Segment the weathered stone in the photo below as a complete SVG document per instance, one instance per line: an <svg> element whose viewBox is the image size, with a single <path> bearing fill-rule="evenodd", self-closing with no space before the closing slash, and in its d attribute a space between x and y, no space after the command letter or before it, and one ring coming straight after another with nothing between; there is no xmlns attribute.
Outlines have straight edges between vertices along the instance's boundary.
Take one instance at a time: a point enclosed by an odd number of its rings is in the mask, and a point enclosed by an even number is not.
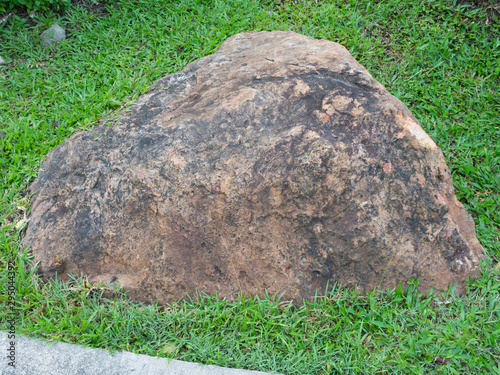
<svg viewBox="0 0 500 375"><path fill-rule="evenodd" d="M41 37L45 46L51 46L65 39L66 35L65 34L65 30L62 28L57 24L52 24L49 29L48 29L42 33Z"/></svg>
<svg viewBox="0 0 500 375"><path fill-rule="evenodd" d="M33 186L32 216L26 240L46 277L83 273L93 280L116 281L129 290L132 297L142 301L171 301L199 291L233 299L240 291L252 294L284 293L283 299L308 298L337 281L366 291L377 287L395 287L399 281L421 277L421 291L459 283L458 291L465 289L461 281L479 274L479 261L485 254L476 238L473 221L455 195L450 172L438 147L399 100L389 94L341 45L288 32L261 32L235 35L222 44L216 53L193 63L180 72L161 79L110 127L105 123L91 131L78 133L49 153Z"/></svg>

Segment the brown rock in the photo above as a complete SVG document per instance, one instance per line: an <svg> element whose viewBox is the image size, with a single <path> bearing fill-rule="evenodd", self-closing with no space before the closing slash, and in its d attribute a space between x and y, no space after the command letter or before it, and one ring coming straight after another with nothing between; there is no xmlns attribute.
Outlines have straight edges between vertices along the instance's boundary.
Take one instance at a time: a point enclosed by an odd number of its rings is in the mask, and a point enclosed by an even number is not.
<svg viewBox="0 0 500 375"><path fill-rule="evenodd" d="M114 125L103 124L89 132L78 133L49 153L31 190L35 193L27 239L46 277L82 274L104 282L115 280L131 292L131 296L141 301L174 301L196 291L231 298L242 292L257 294L283 292L286 299L309 298L335 282L364 289L395 287L399 281L421 277L420 289L444 288L457 282L463 291L462 280L479 275L479 261L485 254L476 238L473 221L455 196L450 172L438 147L399 100L389 94L341 45L288 32L241 33L228 39L214 54L193 63L180 72L157 81Z"/></svg>

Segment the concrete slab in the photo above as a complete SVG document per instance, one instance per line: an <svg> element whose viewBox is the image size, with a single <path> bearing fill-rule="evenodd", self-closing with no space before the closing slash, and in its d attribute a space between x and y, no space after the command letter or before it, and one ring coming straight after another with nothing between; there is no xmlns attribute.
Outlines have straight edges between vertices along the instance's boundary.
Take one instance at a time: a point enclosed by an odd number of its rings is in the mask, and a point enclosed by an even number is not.
<svg viewBox="0 0 500 375"><path fill-rule="evenodd" d="M17 334L14 347L16 369L8 365L10 361L9 356L12 348L6 332L0 332L0 345L1 353L0 374L33 375L122 375L130 374L139 375L154 375L158 374L167 375L266 375L266 373L246 370L232 369L209 365L205 366L199 364L175 360L171 360L135 354L128 352L118 352L112 355L107 350L86 348L80 346L59 342L54 343L30 338Z"/></svg>

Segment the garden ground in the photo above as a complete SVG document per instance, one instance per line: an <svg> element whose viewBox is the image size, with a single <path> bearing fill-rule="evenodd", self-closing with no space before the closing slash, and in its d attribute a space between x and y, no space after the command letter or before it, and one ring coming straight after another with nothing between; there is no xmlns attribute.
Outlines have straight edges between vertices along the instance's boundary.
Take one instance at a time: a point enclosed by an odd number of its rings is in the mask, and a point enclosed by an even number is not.
<svg viewBox="0 0 500 375"><path fill-rule="evenodd" d="M33 18L18 13L0 25L0 54L9 65L0 66L0 330L10 330L8 320L14 310L17 333L113 350L121 350L230 367L289 374L366 373L442 374L500 373L500 62L500 20L491 2L467 3L443 0L397 0L289 1L243 0L221 1L183 0L174 1L134 0L105 3L79 2L63 13L36 13ZM468 293L459 297L450 290L422 296L416 291L414 279L399 288L362 295L337 285L314 302L296 306L269 297L244 299L232 303L204 295L166 306L133 304L123 292L89 284L81 277L68 284L58 282L44 283L30 270L30 257L21 242L30 210L27 188L36 176L45 154L77 131L84 131L115 115L146 90L151 83L214 51L225 39L241 31L288 30L341 43L394 95L404 102L443 151L452 173L457 196L474 218L478 237L488 255L481 278L468 283ZM53 48L43 48L38 35L55 22L67 30L67 39ZM9 279L9 263L15 265L14 278ZM16 294L8 294L11 279Z"/></svg>

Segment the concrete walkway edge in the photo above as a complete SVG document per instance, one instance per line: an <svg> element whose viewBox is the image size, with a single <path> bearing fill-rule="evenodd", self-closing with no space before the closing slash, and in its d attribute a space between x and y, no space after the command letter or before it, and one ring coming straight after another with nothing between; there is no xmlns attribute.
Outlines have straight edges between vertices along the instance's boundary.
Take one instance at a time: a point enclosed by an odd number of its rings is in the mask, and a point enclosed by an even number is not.
<svg viewBox="0 0 500 375"><path fill-rule="evenodd" d="M20 335L16 335L14 350L12 348L6 332L0 332L0 346L2 354L2 361L0 365L0 374L33 375L53 375L57 374L74 375L122 375L126 374L143 375L154 375L158 374L173 375L266 375L266 373L253 371L226 368L217 366L207 365L206 366L189 362L160 358L126 352L117 352L112 356L107 350L87 348L76 345L60 342L53 343ZM11 360L7 357L14 351L16 369L8 365Z"/></svg>

